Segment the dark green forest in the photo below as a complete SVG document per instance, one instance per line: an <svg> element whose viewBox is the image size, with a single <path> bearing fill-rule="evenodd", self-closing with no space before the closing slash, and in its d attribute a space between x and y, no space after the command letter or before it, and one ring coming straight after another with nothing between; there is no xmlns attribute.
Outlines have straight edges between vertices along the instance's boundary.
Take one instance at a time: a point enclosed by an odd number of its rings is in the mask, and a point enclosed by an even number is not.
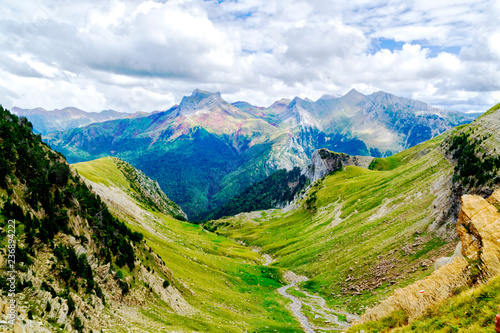
<svg viewBox="0 0 500 333"><path fill-rule="evenodd" d="M293 200L294 196L309 185L309 180L303 175L301 175L301 170L298 166L289 171L282 169L277 171L267 178L252 185L246 189L241 193L230 200L221 207L217 209L208 216L207 220L217 219L226 216L232 216L242 212L249 212L258 210L262 210L274 208L278 205L287 203Z"/></svg>

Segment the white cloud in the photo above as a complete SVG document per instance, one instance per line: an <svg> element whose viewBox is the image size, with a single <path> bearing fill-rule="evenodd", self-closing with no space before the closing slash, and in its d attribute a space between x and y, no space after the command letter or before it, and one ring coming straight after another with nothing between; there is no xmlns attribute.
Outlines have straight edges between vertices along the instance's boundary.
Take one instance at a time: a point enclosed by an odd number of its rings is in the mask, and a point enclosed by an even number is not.
<svg viewBox="0 0 500 333"><path fill-rule="evenodd" d="M0 103L8 106L59 108L69 105L92 111L110 108L126 111L166 109L196 88L222 92L223 96L231 101L244 100L260 105L268 105L279 98L296 96L317 98L325 93L342 94L354 87L366 93L381 90L461 110L483 110L498 99L500 87L500 30L495 23L500 13L500 4L494 1L456 0L431 1L427 0L355 0L348 2L324 0L290 0L285 2L276 0L207 1L184 0L156 1L114 0L103 1L85 0L74 3L58 0L46 3L29 0L0 3L0 44L4 52L0 57ZM380 49L374 46L378 38L402 42L403 47Z"/></svg>

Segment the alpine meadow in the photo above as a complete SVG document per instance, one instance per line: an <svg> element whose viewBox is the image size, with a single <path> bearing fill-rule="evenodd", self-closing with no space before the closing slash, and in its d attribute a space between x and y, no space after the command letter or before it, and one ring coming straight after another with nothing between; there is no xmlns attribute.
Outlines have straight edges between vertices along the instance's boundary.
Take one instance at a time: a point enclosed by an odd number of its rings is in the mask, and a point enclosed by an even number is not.
<svg viewBox="0 0 500 333"><path fill-rule="evenodd" d="M435 1L423 0L401 1L154 0L56 1L45 3L30 0L0 3L0 43L4 51L0 57L0 331L20 333L72 332L272 333L500 332L500 28L495 23L500 15L500 2L487 0Z"/></svg>

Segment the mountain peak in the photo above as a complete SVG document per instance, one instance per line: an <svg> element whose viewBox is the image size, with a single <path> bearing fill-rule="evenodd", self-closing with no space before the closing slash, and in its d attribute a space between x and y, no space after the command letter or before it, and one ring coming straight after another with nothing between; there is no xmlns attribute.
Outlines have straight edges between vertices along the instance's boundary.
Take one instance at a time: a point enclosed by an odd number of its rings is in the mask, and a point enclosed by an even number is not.
<svg viewBox="0 0 500 333"><path fill-rule="evenodd" d="M185 115L188 114L192 114L201 109L209 110L215 105L220 105L226 102L222 98L220 92L215 92L215 93L204 91L196 88L190 96L184 96L179 106L180 113Z"/></svg>
<svg viewBox="0 0 500 333"><path fill-rule="evenodd" d="M348 93L341 97L341 99L343 102L352 103L357 103L365 99L367 97L353 88Z"/></svg>
<svg viewBox="0 0 500 333"><path fill-rule="evenodd" d="M365 96L354 88L353 88L345 95L343 96Z"/></svg>
<svg viewBox="0 0 500 333"><path fill-rule="evenodd" d="M207 97L213 94L218 94L220 97L220 92L218 92L214 93L202 90L197 88L198 89L194 89L190 97L193 97L202 99Z"/></svg>

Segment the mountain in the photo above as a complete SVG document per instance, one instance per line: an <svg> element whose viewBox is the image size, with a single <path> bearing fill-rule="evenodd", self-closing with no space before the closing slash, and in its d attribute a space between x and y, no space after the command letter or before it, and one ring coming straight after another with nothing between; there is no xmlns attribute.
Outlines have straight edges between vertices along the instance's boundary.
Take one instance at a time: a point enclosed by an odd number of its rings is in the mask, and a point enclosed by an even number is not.
<svg viewBox="0 0 500 333"><path fill-rule="evenodd" d="M9 266L0 273L0 281L5 287L8 281L12 287L0 301L3 319L12 320L10 328L18 332L47 332L57 328L69 331L87 332L97 328L119 322L117 316L111 315L104 321L100 318L105 308L115 310L138 299L145 290L141 285L145 275L140 275L146 263L158 271L147 276L172 286L170 292L176 294L179 283L161 262L154 262L154 254L147 250L142 234L132 230L120 220L112 215L106 206L69 167L63 156L50 150L32 130L32 125L24 118L19 118L0 107L0 126L2 163L0 168L1 208L0 222L3 241L0 245L0 264ZM3 317L13 299L10 295L15 293L18 318ZM151 290L151 297L158 297L159 290Z"/></svg>
<svg viewBox="0 0 500 333"><path fill-rule="evenodd" d="M303 130L304 134L311 133L310 139L316 149L325 148L335 151L348 153L352 155L371 155L377 157L388 156L430 139L452 127L471 122L474 118L460 113L433 108L429 104L393 95L383 92L377 92L370 95L364 95L352 88L346 95L339 97L328 95L323 96L315 102L297 97L291 101L277 102L261 112L266 116L271 114L276 116L276 124L283 127L287 126L291 127L310 128L309 132ZM345 147L344 142L348 138L363 141L354 147ZM252 108L246 106L247 110Z"/></svg>
<svg viewBox="0 0 500 333"><path fill-rule="evenodd" d="M498 224L498 203L500 183L500 103L472 123L452 129L432 139L390 157L373 159L368 166L345 165L317 179L306 192L286 208L252 212L205 222L205 228L250 246L255 246L274 258L273 266L308 277L295 284L296 296L305 302L310 294L324 297L327 303L351 313L362 315L348 332L371 331L390 331L402 326L405 331L438 331L443 327L457 327L457 315L460 329L474 331L490 331L500 296L497 291L500 259L496 236L500 231ZM328 165L334 166L344 159L329 151L318 152L309 170ZM324 327L325 315L320 311L303 309L302 313L315 328ZM477 304L492 307L486 310Z"/></svg>
<svg viewBox="0 0 500 333"><path fill-rule="evenodd" d="M169 331L227 332L258 331L298 332L305 330L381 331L404 330L436 331L457 324L463 330L487 331L492 304L496 313L499 266L498 233L498 209L500 181L500 103L471 124L460 126L390 157L380 158L350 156L324 149L314 151L309 165L290 174L284 171L260 183L272 203L302 192L287 208L243 213L198 225L177 220L184 216L181 209L162 192L160 185L129 164L113 156L68 166L63 156L49 149L32 130L31 122L0 108L0 231L4 241L0 243L0 265L6 264L10 226L16 220L16 293L19 313L14 330L30 332L71 331L120 331L133 328L148 332ZM3 290L0 299L0 325L5 326L8 293ZM194 121L203 97L182 111ZM241 114L231 106L224 110L211 107L214 112L234 112L233 119ZM0 283L7 286L9 271L1 270ZM255 199L258 190L246 192ZM136 120L147 124L149 117ZM359 324L350 328L348 322Z"/></svg>
<svg viewBox="0 0 500 333"><path fill-rule="evenodd" d="M123 113L111 110L104 110L98 113L96 112L86 112L77 108L71 107L49 111L42 108L28 109L22 109L14 106L11 111L18 116L26 117L33 125L34 131L43 135L53 132L62 131L85 126L92 123L101 122L117 119L128 118L135 118L149 115L149 113L139 112L133 114Z"/></svg>
<svg viewBox="0 0 500 333"><path fill-rule="evenodd" d="M323 148L314 152L311 159L312 163L308 166L301 169L296 167L289 171L283 169L279 170L263 180L253 184L208 215L207 219L218 219L222 217L236 215L242 212L247 212L284 207L296 200L299 195L304 193L309 185L331 173L335 172L348 165L369 167L374 158L366 156L352 156L342 153L335 153Z"/></svg>
<svg viewBox="0 0 500 333"><path fill-rule="evenodd" d="M191 96L183 98L181 103L164 112L137 119L124 119L98 124L92 124L87 127L49 134L46 138L52 147L64 153L70 162L78 162L100 157L111 156L120 157L158 181L167 196L180 205L190 219L199 219L202 214L220 205L255 181L261 180L268 174L280 168L290 168L295 165L302 165L307 157L289 135L286 130L277 129L265 121L241 110L224 101L217 92L213 94L195 90Z"/></svg>
<svg viewBox="0 0 500 333"><path fill-rule="evenodd" d="M96 187L99 182L110 186L111 180L105 178L111 174L119 174L123 175L123 182L113 184L120 185L126 196L134 197L140 203L145 204L147 208L152 208L156 211L165 213L179 220L186 220L186 215L179 206L168 198L161 189L157 182L148 177L141 171L133 167L129 164L116 158L111 157L101 158L102 159L87 162L74 164L73 166L79 173L84 174L88 180L93 180L93 190L99 192ZM107 201L108 206L116 204L116 199ZM104 198L107 196L100 196Z"/></svg>
<svg viewBox="0 0 500 333"><path fill-rule="evenodd" d="M177 220L172 215L183 215L178 206L168 199L155 182L133 167L116 158L107 158L69 166L61 155L49 149L32 130L32 125L24 118L19 118L0 107L0 153L2 158L0 166L0 267L0 282L3 286L0 293L0 329L7 331L34 333L59 331L82 332L139 330L143 332L174 331L221 332L261 331L300 332L300 326L286 307L286 302L275 290L283 286L285 282L281 270L261 265L265 259L258 253L238 243L205 231L199 226ZM16 300L15 319L10 317L12 300ZM15 242L15 255L9 256ZM15 299L8 295L15 293Z"/></svg>
<svg viewBox="0 0 500 333"><path fill-rule="evenodd" d="M267 108L254 107L245 102L227 103L219 94L196 89L191 96L184 97L181 103L163 112L136 119L121 119L47 135L45 139L53 148L61 152L73 163L108 156L118 157L144 171L146 175L156 180L168 196L182 207L190 220L201 220L252 184L265 178L280 169L291 170L295 167L306 168L315 149L324 148L353 155L375 155L390 154L429 139L450 127L473 120L453 112L435 109L424 103L401 98L385 93L377 93L367 96L353 90L340 98L325 96L315 102L298 98L277 101Z"/></svg>

